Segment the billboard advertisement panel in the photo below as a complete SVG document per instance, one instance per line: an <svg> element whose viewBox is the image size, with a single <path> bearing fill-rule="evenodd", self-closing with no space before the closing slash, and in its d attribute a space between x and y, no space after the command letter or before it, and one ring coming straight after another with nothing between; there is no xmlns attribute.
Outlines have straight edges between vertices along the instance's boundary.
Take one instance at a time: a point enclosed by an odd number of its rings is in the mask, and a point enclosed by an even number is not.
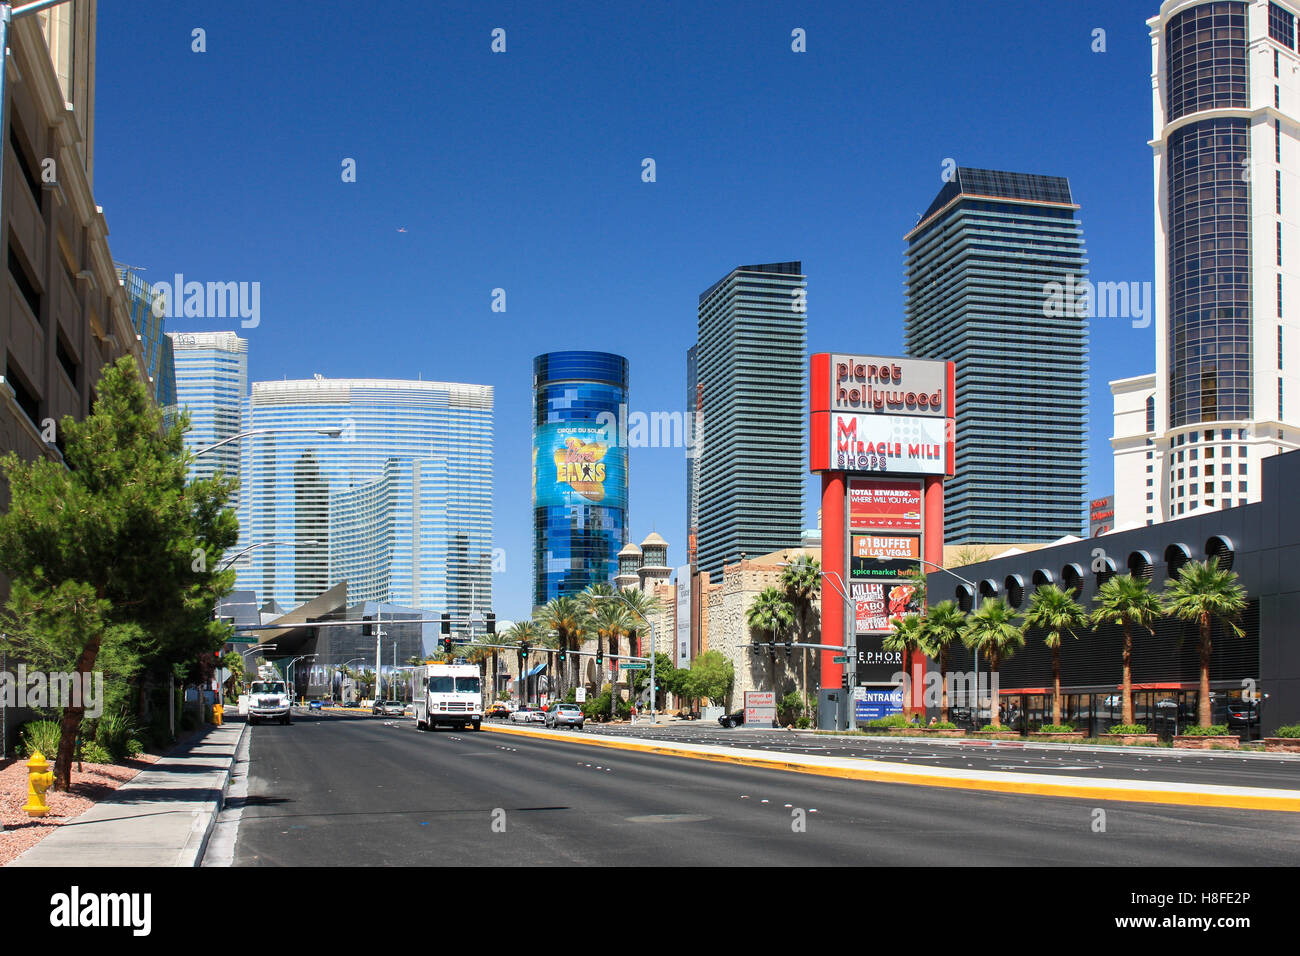
<svg viewBox="0 0 1300 956"><path fill-rule="evenodd" d="M952 472L952 431L947 419L893 416L870 416L853 414L833 413L828 416L831 457L831 469L837 471L931 475L946 475Z"/></svg>
<svg viewBox="0 0 1300 956"><path fill-rule="evenodd" d="M851 537L850 562L850 578L856 580L877 580L896 579L909 574L918 574L920 569L920 537L916 535L888 535L853 533Z"/></svg>
<svg viewBox="0 0 1300 956"><path fill-rule="evenodd" d="M830 357L831 389L828 410L887 415L911 415L949 417L952 413L952 381L949 375L951 363L939 360L851 355L832 353Z"/></svg>
<svg viewBox="0 0 1300 956"><path fill-rule="evenodd" d="M867 581L850 583L851 596L856 606L856 634L887 633L892 631L891 621L909 615L921 613L921 607L917 586L903 583Z"/></svg>
<svg viewBox="0 0 1300 956"><path fill-rule="evenodd" d="M851 479L848 484L850 501L849 525L851 530L880 530L921 531L923 506L922 487L919 482L893 481L882 479Z"/></svg>
<svg viewBox="0 0 1300 956"><path fill-rule="evenodd" d="M745 691L744 696L745 726L771 726L776 724L776 696L774 691Z"/></svg>
<svg viewBox="0 0 1300 956"><path fill-rule="evenodd" d="M676 569L676 600L675 604L676 620L675 624L676 652L675 658L677 667L681 668L690 667L691 594L693 583L691 576L691 567L687 565Z"/></svg>
<svg viewBox="0 0 1300 956"><path fill-rule="evenodd" d="M902 713L903 692L901 687L891 688L860 688L855 693L855 719L860 722L880 719Z"/></svg>
<svg viewBox="0 0 1300 956"><path fill-rule="evenodd" d="M553 423L536 426L534 432L534 507L602 504L619 508L627 507L627 450L608 441L607 430L594 423Z"/></svg>
<svg viewBox="0 0 1300 956"><path fill-rule="evenodd" d="M883 648L884 635L862 635L857 642L857 663L856 672L859 683L891 683L896 674L904 670L901 651L888 651Z"/></svg>
<svg viewBox="0 0 1300 956"><path fill-rule="evenodd" d="M1089 537L1096 537L1112 530L1114 523L1114 495L1108 495L1102 498L1091 500L1089 512Z"/></svg>

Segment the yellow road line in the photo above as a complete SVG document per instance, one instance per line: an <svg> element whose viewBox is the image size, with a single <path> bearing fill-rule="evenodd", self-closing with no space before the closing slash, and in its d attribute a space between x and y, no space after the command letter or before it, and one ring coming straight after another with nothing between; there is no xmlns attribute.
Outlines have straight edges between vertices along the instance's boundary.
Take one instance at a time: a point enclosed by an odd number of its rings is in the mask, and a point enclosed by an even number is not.
<svg viewBox="0 0 1300 956"><path fill-rule="evenodd" d="M945 776L939 773L909 773L888 769L893 765L882 761L863 761L862 767L840 767L800 762L779 757L762 757L751 754L726 754L683 749L675 745L638 742L618 739L504 726L490 726L485 722L482 729L494 732L570 742L613 749L650 753L846 779L1028 795L1217 808L1300 812L1300 792L1295 796L1241 793L1227 794L1194 790L1141 790L1097 784Z"/></svg>

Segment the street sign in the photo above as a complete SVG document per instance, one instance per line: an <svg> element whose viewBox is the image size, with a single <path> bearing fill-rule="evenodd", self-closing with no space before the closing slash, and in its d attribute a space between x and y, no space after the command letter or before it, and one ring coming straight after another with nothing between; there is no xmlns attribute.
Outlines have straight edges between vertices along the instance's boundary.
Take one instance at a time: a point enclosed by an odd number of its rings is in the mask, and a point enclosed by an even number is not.
<svg viewBox="0 0 1300 956"><path fill-rule="evenodd" d="M226 643L235 644L254 644L258 643L258 639L254 636L245 636L237 635L227 639Z"/></svg>
<svg viewBox="0 0 1300 956"><path fill-rule="evenodd" d="M580 704L586 702L586 687L577 687L575 697L576 702Z"/></svg>
<svg viewBox="0 0 1300 956"><path fill-rule="evenodd" d="M620 669L634 669L639 670L648 668L646 662L619 662Z"/></svg>
<svg viewBox="0 0 1300 956"><path fill-rule="evenodd" d="M833 663L839 664L848 663L849 659L847 656L834 656L833 659Z"/></svg>

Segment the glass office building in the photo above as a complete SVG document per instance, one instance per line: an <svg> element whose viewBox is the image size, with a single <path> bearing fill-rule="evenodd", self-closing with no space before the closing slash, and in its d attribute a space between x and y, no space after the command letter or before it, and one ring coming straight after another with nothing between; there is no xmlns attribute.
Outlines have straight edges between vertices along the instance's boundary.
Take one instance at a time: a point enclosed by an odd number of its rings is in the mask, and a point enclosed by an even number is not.
<svg viewBox="0 0 1300 956"><path fill-rule="evenodd" d="M186 449L195 451L233 437L241 432L243 408L248 386L247 378L248 342L233 332L198 332L194 333L171 333L167 335L175 362L175 404L189 411L191 426L185 437ZM219 470L232 477L241 478L240 444L232 441L195 459L190 472L190 480L207 479ZM238 491L232 505L238 505Z"/></svg>
<svg viewBox="0 0 1300 956"><path fill-rule="evenodd" d="M955 476L945 484L945 543L1041 542L1082 533L1086 502L1088 308L1077 305L1086 288L1087 262L1082 231L1068 181L1058 177L959 167L907 236L905 345L908 356L955 361L956 447Z"/></svg>
<svg viewBox="0 0 1300 956"><path fill-rule="evenodd" d="M239 585L289 608L305 602L341 581L348 581L348 600L382 602L451 613L458 620L478 619L471 631L481 633L483 614L492 607L491 587L493 390L490 386L418 381L321 379L254 383L245 414L247 430L268 430L241 441L245 493L241 515L241 546L274 541L247 554L237 564ZM341 428L338 438L320 434L319 430Z"/></svg>
<svg viewBox="0 0 1300 956"><path fill-rule="evenodd" d="M151 287L128 267L118 265L117 269L119 280L126 291L131 322L136 333L140 338L145 357L146 371L152 381L151 385L155 400L160 407L171 410L177 403L177 390L172 343L164 329L164 318L155 314L152 304Z"/></svg>
<svg viewBox="0 0 1300 956"><path fill-rule="evenodd" d="M702 411L695 458L687 461L688 482L693 482L694 510L698 519L696 547L697 567L720 581L723 565L800 544L805 502L804 485L807 466L807 345L806 280L799 261L739 266L698 296L698 342L688 354L688 376L694 375Z"/></svg>
<svg viewBox="0 0 1300 956"><path fill-rule="evenodd" d="M538 355L533 362L533 397L534 606L542 606L555 597L575 595L594 583L611 583L617 572L617 555L627 541L628 470L626 441L621 438L619 424L627 421L629 370L626 358L603 352L567 351Z"/></svg>

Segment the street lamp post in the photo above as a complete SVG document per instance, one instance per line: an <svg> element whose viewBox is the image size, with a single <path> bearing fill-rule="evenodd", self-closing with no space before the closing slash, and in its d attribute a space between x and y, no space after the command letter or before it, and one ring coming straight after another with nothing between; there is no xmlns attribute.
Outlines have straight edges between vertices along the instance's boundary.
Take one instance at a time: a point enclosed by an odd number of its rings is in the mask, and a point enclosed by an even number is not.
<svg viewBox="0 0 1300 956"><path fill-rule="evenodd" d="M940 565L921 559L917 559L920 563L944 572L971 588L972 606L977 598L979 589L976 583ZM975 647L973 651L975 686L975 706L972 715L972 722L977 724L980 719L980 710L981 706L978 680L979 666L978 662L979 648ZM990 699L990 710L993 703Z"/></svg>
<svg viewBox="0 0 1300 956"><path fill-rule="evenodd" d="M273 433L311 433L318 434L328 437L339 437L342 433L342 427L332 427L276 428L263 428L247 430L220 440L212 444L192 452L192 456L196 458L212 451L217 448L253 435Z"/></svg>
<svg viewBox="0 0 1300 956"><path fill-rule="evenodd" d="M650 682L651 724L656 724L656 632L653 622L648 618L620 592L616 591L613 595L598 596L598 600L607 600L614 598L621 600L639 617L649 626L651 633Z"/></svg>

